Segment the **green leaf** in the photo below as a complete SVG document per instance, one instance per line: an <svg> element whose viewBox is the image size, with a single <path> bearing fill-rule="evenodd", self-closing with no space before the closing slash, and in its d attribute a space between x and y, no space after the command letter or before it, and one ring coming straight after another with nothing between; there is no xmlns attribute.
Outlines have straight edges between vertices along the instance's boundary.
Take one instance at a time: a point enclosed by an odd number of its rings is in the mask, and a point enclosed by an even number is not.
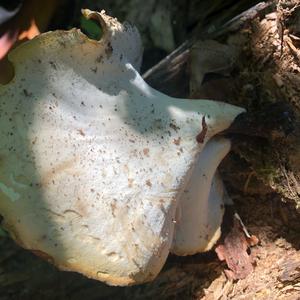
<svg viewBox="0 0 300 300"><path fill-rule="evenodd" d="M7 233L0 225L0 237L7 237Z"/></svg>
<svg viewBox="0 0 300 300"><path fill-rule="evenodd" d="M102 30L101 28L96 21L92 20L89 20L82 16L80 19L80 26L83 32L84 33L90 38L96 40L100 40L100 39L102 35Z"/></svg>

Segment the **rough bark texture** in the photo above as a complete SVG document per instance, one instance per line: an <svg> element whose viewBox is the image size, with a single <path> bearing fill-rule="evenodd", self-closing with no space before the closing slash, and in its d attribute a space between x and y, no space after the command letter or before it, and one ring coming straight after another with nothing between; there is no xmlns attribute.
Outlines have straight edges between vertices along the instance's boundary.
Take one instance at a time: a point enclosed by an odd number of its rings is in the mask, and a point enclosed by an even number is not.
<svg viewBox="0 0 300 300"><path fill-rule="evenodd" d="M251 114L264 116L257 121L270 127L268 136L260 137L233 135L235 149L222 164L221 171L230 195L240 216L249 232L258 238L259 244L247 250L254 264L253 272L241 280L230 280L225 275L226 264L219 261L214 252L182 258L170 256L165 267L157 279L151 283L129 288L109 287L101 283L84 278L77 274L61 272L32 254L19 248L7 237L0 238L0 299L181 299L299 299L300 291L300 223L299 219L300 145L299 133L300 99L300 7L298 1L281 1L274 3L263 3L239 16L250 5L248 1L217 1L212 4L208 1L178 1L175 6L172 1L164 1L159 7L154 0L148 4L131 1L100 1L77 1L77 6L88 6L92 9L106 6L111 14L119 16L121 20L129 16L132 22L140 22L146 45L146 70L153 57L160 58L168 51L184 42L182 46L145 74L145 79L154 87L174 96L211 98L226 101L246 107ZM172 20L179 18L176 24L170 23L167 47L160 37L155 37L155 24L150 25L148 16L156 13L157 7L170 9ZM278 102L288 104L288 109L268 110ZM261 127L253 125L256 135ZM197 61L200 68L192 68ZM244 129L244 133L251 131L250 127ZM139 10L139 5L147 8Z"/></svg>

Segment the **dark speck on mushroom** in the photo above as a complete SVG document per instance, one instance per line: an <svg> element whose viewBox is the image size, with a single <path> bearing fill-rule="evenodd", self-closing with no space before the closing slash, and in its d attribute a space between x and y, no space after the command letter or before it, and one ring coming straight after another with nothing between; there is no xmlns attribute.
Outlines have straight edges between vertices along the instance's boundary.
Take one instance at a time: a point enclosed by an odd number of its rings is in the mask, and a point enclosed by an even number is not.
<svg viewBox="0 0 300 300"><path fill-rule="evenodd" d="M113 49L110 42L106 45L108 46L105 48L105 53L107 56L109 58L113 52Z"/></svg>
<svg viewBox="0 0 300 300"><path fill-rule="evenodd" d="M54 62L53 61L49 61L49 63L53 69L57 70L57 68Z"/></svg>
<svg viewBox="0 0 300 300"><path fill-rule="evenodd" d="M143 150L143 154L148 157L149 157L149 148L144 148Z"/></svg>
<svg viewBox="0 0 300 300"><path fill-rule="evenodd" d="M201 132L197 135L196 139L198 143L203 143L206 136L207 130L208 128L205 120L205 116L203 116L202 121L202 128Z"/></svg>
<svg viewBox="0 0 300 300"><path fill-rule="evenodd" d="M78 133L82 136L85 136L85 134L83 130L82 129L78 129Z"/></svg>
<svg viewBox="0 0 300 300"><path fill-rule="evenodd" d="M33 94L29 92L25 89L23 89L23 92L26 97L31 97L32 95Z"/></svg>
<svg viewBox="0 0 300 300"><path fill-rule="evenodd" d="M177 131L181 128L172 123L169 124L169 125L171 128L177 132Z"/></svg>
<svg viewBox="0 0 300 300"><path fill-rule="evenodd" d="M91 71L95 73L97 72L97 67L93 68L91 68Z"/></svg>
<svg viewBox="0 0 300 300"><path fill-rule="evenodd" d="M179 146L181 141L181 137L177 137L179 138L173 140L173 143L178 146Z"/></svg>
<svg viewBox="0 0 300 300"><path fill-rule="evenodd" d="M152 184L150 180L148 180L150 179L146 180L146 184L148 187L152 187Z"/></svg>

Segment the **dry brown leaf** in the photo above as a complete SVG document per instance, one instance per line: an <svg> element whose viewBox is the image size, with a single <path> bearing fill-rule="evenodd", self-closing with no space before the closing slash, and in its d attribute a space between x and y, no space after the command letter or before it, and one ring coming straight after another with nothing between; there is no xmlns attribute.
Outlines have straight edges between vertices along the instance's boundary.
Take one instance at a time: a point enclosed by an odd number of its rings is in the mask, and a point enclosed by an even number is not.
<svg viewBox="0 0 300 300"><path fill-rule="evenodd" d="M9 70L9 66L5 58L10 49L16 44L33 38L42 32L46 29L53 14L58 4L57 0L40 1L36 0L29 0L25 1L19 12L12 18L0 26L0 83L5 83L11 78L12 74Z"/></svg>
<svg viewBox="0 0 300 300"><path fill-rule="evenodd" d="M221 261L226 261L229 270L225 270L225 273L228 278L233 280L246 278L253 270L253 259L247 251L250 246L254 246L258 243L258 239L254 236L250 236L239 219L235 217L233 225L230 231L225 238L223 244L218 245L215 250L218 256Z"/></svg>

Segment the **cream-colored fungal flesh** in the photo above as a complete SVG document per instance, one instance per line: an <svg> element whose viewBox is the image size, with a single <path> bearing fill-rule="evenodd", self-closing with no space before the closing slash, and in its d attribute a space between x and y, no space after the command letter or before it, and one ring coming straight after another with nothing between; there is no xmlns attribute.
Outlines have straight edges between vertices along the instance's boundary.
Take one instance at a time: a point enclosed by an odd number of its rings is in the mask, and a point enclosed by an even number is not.
<svg viewBox="0 0 300 300"><path fill-rule="evenodd" d="M180 212L179 217L176 221L174 238L171 251L178 255L189 255L210 250L211 248L219 238L221 233L220 227L222 222L224 207L224 188L221 180L216 171L219 164L230 149L230 140L216 137L210 140L205 146L198 158L190 180L185 188L181 197L177 208Z"/></svg>
<svg viewBox="0 0 300 300"><path fill-rule="evenodd" d="M6 227L19 244L45 256L61 269L75 271L113 285L129 285L149 281L156 276L164 264L173 241L175 212L184 187L188 181L199 154L210 137L227 128L242 109L228 104L205 100L197 101L171 98L158 92L146 84L138 73L142 52L141 42L137 30L127 24L123 25L107 15L86 10L85 17L99 19L105 34L100 41L91 40L78 30L60 31L45 33L15 49L9 57L15 68L15 77L10 83L0 88L0 211ZM196 135L206 132L201 144L196 141ZM203 120L207 129L202 128Z"/></svg>

